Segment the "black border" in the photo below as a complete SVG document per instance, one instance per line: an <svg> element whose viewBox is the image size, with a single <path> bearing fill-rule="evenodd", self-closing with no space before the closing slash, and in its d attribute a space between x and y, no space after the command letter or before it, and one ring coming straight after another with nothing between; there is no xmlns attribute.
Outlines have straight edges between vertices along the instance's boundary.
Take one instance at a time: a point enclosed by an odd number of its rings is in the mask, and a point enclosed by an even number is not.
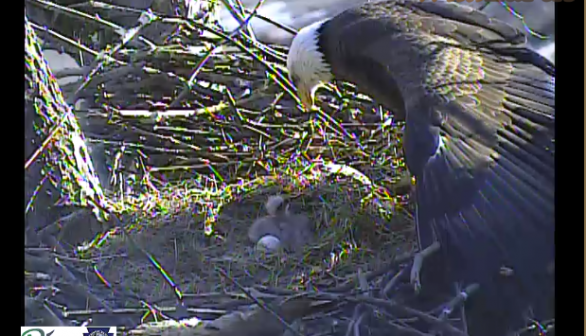
<svg viewBox="0 0 586 336"><path fill-rule="evenodd" d="M581 26L584 22L584 0L570 1L555 3L556 51L556 113L559 109L561 118L556 120L556 265L556 323L555 328L561 335L578 334L575 330L584 315L576 309L579 293L585 278L579 278L583 271L578 271L574 261L583 254L576 252L577 247L584 244L578 232L585 230L582 220L576 220L574 214L583 206L571 190L578 188L580 184L578 176L582 176L583 167L577 154L585 151L576 148L581 141L576 142L571 138L585 134L581 126L584 122L584 106L582 102L583 85L584 63L584 45L580 42L584 40L584 31Z"/></svg>

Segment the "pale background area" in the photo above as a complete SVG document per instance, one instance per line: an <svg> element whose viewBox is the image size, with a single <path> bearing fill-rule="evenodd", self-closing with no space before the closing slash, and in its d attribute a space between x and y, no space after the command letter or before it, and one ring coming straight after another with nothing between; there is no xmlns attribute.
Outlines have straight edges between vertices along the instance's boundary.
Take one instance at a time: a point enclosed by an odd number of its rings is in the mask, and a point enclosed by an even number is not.
<svg viewBox="0 0 586 336"><path fill-rule="evenodd" d="M333 16L346 9L367 2L378 2L382 0L265 0L259 9L258 13L282 24L297 29L319 20ZM525 18L526 24L534 30L549 37L549 39L530 38L529 42L531 46L553 61L555 53L555 28L554 1L534 0L530 2L523 2L517 0L506 2ZM251 26L258 40L268 43L289 44L293 36L289 33L261 19L256 18L251 20ZM204 8L210 0L103 0L112 4L139 9L146 9L152 7L154 2L178 1L194 8ZM522 29L523 22L511 13L498 1L492 0L484 10L488 14ZM238 24L223 4L223 0L212 0L218 1L220 6L217 16L222 25L229 30L237 28ZM123 26L130 27L135 26L138 18L135 14L126 15L118 15L113 21ZM259 0L240 0L245 7L252 10ZM462 0L462 4L478 8L486 4L486 1L477 1L470 3ZM47 24L34 15L33 19L40 24ZM60 0L56 2L75 2L80 0ZM29 14L33 15L34 9L29 8ZM447 1L445 0L422 0L426 1ZM234 0L230 0L234 4Z"/></svg>
<svg viewBox="0 0 586 336"><path fill-rule="evenodd" d="M351 7L367 2L367 0L265 0L258 13L288 26L298 29L313 22L335 15L340 12ZM555 32L554 3L537 0L531 2L523 2L513 1L509 2L510 6L523 16L527 25L532 29L550 37L547 41L534 38L529 39L531 46L538 50L545 56L553 60L555 53ZM291 34L260 19L254 19L250 21L257 38L262 41L283 44L288 44L292 38ZM517 18L498 2L493 2L483 10L488 14L515 26L520 28L524 27L522 21ZM238 25L227 10L221 8L219 18L224 27L230 29L235 29ZM257 4L257 0L241 0L244 6L251 9ZM478 1L470 4L463 3L477 8L485 4L485 1ZM381 0L370 0L375 3Z"/></svg>

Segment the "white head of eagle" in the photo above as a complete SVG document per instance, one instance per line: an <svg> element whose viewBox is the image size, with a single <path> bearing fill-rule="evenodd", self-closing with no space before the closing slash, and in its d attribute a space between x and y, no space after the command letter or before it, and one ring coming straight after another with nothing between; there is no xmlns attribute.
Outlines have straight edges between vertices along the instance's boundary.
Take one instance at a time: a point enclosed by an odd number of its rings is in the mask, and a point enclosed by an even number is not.
<svg viewBox="0 0 586 336"><path fill-rule="evenodd" d="M303 107L307 111L313 106L314 94L319 86L330 81L333 77L331 73L330 68L319 48L319 29L326 20L322 20L316 22L301 29L294 38L290 47L287 59L287 65L290 79L295 85Z"/></svg>

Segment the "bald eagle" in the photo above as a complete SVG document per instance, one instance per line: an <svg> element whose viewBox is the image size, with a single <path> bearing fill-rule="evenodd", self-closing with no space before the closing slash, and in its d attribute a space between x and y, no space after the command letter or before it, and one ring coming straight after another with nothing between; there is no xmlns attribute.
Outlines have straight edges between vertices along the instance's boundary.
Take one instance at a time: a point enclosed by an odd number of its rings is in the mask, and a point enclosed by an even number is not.
<svg viewBox="0 0 586 336"><path fill-rule="evenodd" d="M466 312L470 336L500 336L524 326L527 318L538 317L550 307L553 294L554 236L555 68L552 63L527 47L524 33L471 7L444 2L396 0L365 4L301 29L292 41L287 58L287 67L304 109L311 109L317 87L334 79L349 82L405 121L404 150L406 165L415 178L416 225L420 248L440 243L441 251L435 261L426 260L422 270L422 288L441 281L480 285L479 293L471 296Z"/></svg>

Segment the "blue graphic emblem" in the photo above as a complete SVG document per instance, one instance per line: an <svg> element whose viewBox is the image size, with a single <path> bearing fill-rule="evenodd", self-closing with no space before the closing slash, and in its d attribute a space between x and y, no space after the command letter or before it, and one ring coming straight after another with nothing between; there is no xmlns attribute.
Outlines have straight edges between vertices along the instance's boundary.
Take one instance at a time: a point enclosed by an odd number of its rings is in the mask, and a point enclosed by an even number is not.
<svg viewBox="0 0 586 336"><path fill-rule="evenodd" d="M83 333L84 336L114 336L112 335L114 334L109 332L110 328L106 327L107 328L93 328L87 327L87 333Z"/></svg>

